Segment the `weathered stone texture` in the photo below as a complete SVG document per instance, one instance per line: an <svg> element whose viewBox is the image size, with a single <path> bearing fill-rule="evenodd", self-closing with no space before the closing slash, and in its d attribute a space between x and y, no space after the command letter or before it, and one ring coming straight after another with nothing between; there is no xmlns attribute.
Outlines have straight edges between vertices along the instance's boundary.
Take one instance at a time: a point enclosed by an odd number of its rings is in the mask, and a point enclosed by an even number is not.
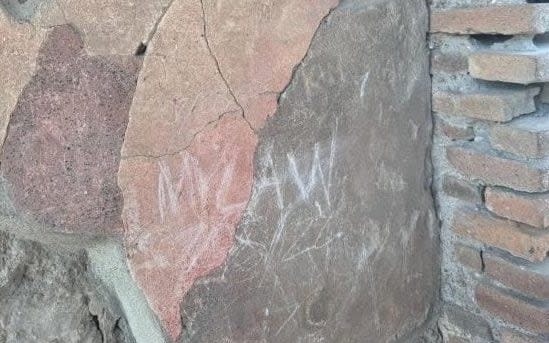
<svg viewBox="0 0 549 343"><path fill-rule="evenodd" d="M100 286L96 284L87 271L86 255L81 252L57 252L33 242L16 239L12 236L0 231L0 342L12 343L31 342L42 342L93 343L108 342L131 343L133 339L115 302L103 293Z"/></svg>
<svg viewBox="0 0 549 343"><path fill-rule="evenodd" d="M249 199L253 177L253 155L258 140L245 121L239 116L221 118L216 127L198 135L190 148L176 155L158 159L132 159L124 163L121 169L120 183L126 194L126 205L124 215L129 230L125 236L129 261L135 279L143 289L153 308L165 323L172 336L176 337L181 329L179 305L183 296L198 277L204 276L223 263L234 240L234 232Z"/></svg>
<svg viewBox="0 0 549 343"><path fill-rule="evenodd" d="M318 26L319 19L328 13L329 9L337 5L340 0L326 0L304 1L286 0L257 2L253 0L237 1L227 1L203 0L205 15L206 32L212 53L218 61L220 70L223 74L237 101L242 108L245 116L254 128L261 128L268 117L276 112L278 94L285 89L291 77L294 66L304 57L310 44L312 36Z"/></svg>
<svg viewBox="0 0 549 343"><path fill-rule="evenodd" d="M117 54L130 55L134 53L141 42L147 43L157 24L171 1L167 0L146 1L114 0L56 0L66 22L75 26L82 32L87 50L91 55L113 55Z"/></svg>
<svg viewBox="0 0 549 343"><path fill-rule="evenodd" d="M427 26L423 1L406 1L381 2L373 6L366 6L360 1L347 2L332 13L318 31L308 54L281 100L278 111L261 132L252 197L236 234L236 242L225 264L214 274L199 280L187 295L182 307L184 330L181 342L244 342L259 341L282 342L360 342L387 342L410 339L411 331L425 321L437 288L438 273L434 216L428 185L429 170L424 164L430 137L427 55L422 44Z"/></svg>
<svg viewBox="0 0 549 343"><path fill-rule="evenodd" d="M285 88L295 66L305 54L318 24L336 2L331 0L304 3L287 1L270 4L254 2L220 2L183 0L174 2L161 23L148 49L130 114L119 177L125 200L124 219L128 229L126 239L130 254L130 265L136 279L173 338L177 338L181 330L179 303L196 278L207 274L222 264L233 243L235 228L250 197L253 178L252 159L258 143L254 127L261 127L265 119L274 112L279 92Z"/></svg>
<svg viewBox="0 0 549 343"><path fill-rule="evenodd" d="M129 109L135 85L139 62L133 57L126 58L88 57L83 51L83 45L77 33L68 26L59 26L51 31L38 56L39 69L25 87L11 116L9 131L4 143L2 159L2 175L8 182L11 198L21 213L49 226L55 231L96 233L103 232L115 232L121 230L120 216L122 207L121 193L117 184L117 174L122 143L127 123Z"/></svg>
<svg viewBox="0 0 549 343"><path fill-rule="evenodd" d="M1 158L1 180L10 199L1 199L10 216L41 232L24 232L35 239L76 241L88 235L113 234L124 245L132 275L172 339L187 342L309 341L356 342L368 337L372 342L418 341L437 334L424 329L437 298L438 272L436 221L430 191L429 143L431 138L428 57L425 44L428 16L424 0L358 1L319 0L243 1L186 0L129 1L103 0L0 0L0 67L6 80L0 92L0 142L9 124ZM0 232L0 342L131 342L131 337L114 303L102 296L87 270L86 256L80 252L53 251L36 243L17 241ZM141 42L145 57L133 56ZM308 49L322 21L313 49Z"/></svg>
<svg viewBox="0 0 549 343"><path fill-rule="evenodd" d="M70 25L76 28L81 34L86 47L86 51L91 55L133 55L140 43L148 43L166 9L170 5L170 0L143 1L117 0L0 0L0 11L4 9L6 13L16 20L31 23L38 33L52 27L62 25Z"/></svg>
<svg viewBox="0 0 549 343"><path fill-rule="evenodd" d="M167 13L151 43L144 61L130 115L130 119L122 153L124 157L137 156L161 156L178 152L186 148L192 141L194 136L222 115L232 112L238 113L239 109L217 69L215 59L211 56L204 34L204 21L200 1L194 0L175 1Z"/></svg>
<svg viewBox="0 0 549 343"><path fill-rule="evenodd" d="M42 32L33 30L32 25L18 23L10 18L0 7L0 68L2 83L0 90L0 141L3 142L10 115L16 105L19 96L24 87L34 73L36 67L35 63L38 52L44 36Z"/></svg>
<svg viewBox="0 0 549 343"><path fill-rule="evenodd" d="M542 91L540 95L540 101L545 104L549 104L549 88L548 83L545 83L543 86Z"/></svg>

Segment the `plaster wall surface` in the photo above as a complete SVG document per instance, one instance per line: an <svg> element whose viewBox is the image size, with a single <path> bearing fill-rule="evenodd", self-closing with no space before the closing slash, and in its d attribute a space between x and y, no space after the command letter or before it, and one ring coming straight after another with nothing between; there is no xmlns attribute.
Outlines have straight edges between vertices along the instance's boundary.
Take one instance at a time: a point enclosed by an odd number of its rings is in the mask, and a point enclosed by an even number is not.
<svg viewBox="0 0 549 343"><path fill-rule="evenodd" d="M88 342L430 342L439 340L434 329L439 299L438 225L431 193L431 129L429 64L427 43L428 9L424 0L224 1L176 0L169 2L30 0L0 2L1 71L7 85L0 92L3 148L1 157L0 220L0 270L7 281L0 285L0 343L48 340ZM45 325L33 323L38 307L44 310ZM69 312L72 316L61 329L56 323Z"/></svg>
<svg viewBox="0 0 549 343"><path fill-rule="evenodd" d="M255 156L255 179L251 199L236 233L236 241L225 263L215 275L201 279L191 290L183 302L184 342L232 341L315 342L384 342L413 340L414 331L427 320L437 298L438 282L437 226L429 187L430 165L428 152L431 128L429 97L430 87L424 40L426 9L421 1L392 1L381 3L346 1L334 10L318 30L306 56L280 100L277 112L260 133L260 144Z"/></svg>

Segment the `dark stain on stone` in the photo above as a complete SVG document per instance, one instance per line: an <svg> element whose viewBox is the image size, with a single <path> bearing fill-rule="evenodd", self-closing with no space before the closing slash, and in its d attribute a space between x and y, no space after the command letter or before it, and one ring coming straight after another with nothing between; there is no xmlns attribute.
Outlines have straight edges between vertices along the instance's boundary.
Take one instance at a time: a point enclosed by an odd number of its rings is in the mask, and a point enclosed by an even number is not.
<svg viewBox="0 0 549 343"><path fill-rule="evenodd" d="M11 117L2 157L2 174L8 182L11 197L18 210L57 231L68 232L115 232L121 229L122 196L117 184L117 174L120 158L120 152L128 120L128 116L141 62L136 57L86 56L82 40L71 26L59 26L52 30L39 52L37 72L24 89Z"/></svg>

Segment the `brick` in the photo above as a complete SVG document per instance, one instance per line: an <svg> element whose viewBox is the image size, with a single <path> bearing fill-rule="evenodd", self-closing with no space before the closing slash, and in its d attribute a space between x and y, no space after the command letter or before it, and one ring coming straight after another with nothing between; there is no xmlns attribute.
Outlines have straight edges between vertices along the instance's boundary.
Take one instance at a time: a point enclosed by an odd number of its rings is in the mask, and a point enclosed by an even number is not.
<svg viewBox="0 0 549 343"><path fill-rule="evenodd" d="M545 306L538 306L493 287L483 284L479 284L476 288L475 293L475 297L478 304L484 309L499 318L510 323L531 331L542 334L549 333L549 309Z"/></svg>
<svg viewBox="0 0 549 343"><path fill-rule="evenodd" d="M471 76L475 78L491 81L499 81L522 84L528 84L549 81L549 53L544 50L537 50L535 51L517 52L495 51L490 51L480 52L470 55L469 60L469 71Z"/></svg>
<svg viewBox="0 0 549 343"><path fill-rule="evenodd" d="M469 343L470 341L468 339L453 335L447 335L449 336L445 337L443 342L446 343Z"/></svg>
<svg viewBox="0 0 549 343"><path fill-rule="evenodd" d="M498 122L507 122L518 116L525 114L534 112L536 108L534 97L539 94L541 88L536 87L532 88L508 89L497 88L471 93L443 92L435 92L433 95L433 110L440 113Z"/></svg>
<svg viewBox="0 0 549 343"><path fill-rule="evenodd" d="M480 251L476 249L466 246L459 244L455 244L454 250L455 256L460 263L465 266L475 271L482 271L482 261L480 257Z"/></svg>
<svg viewBox="0 0 549 343"><path fill-rule="evenodd" d="M436 50L431 53L431 72L434 73L461 74L468 74L468 56L464 54L452 53Z"/></svg>
<svg viewBox="0 0 549 343"><path fill-rule="evenodd" d="M484 211L475 210L470 208L463 207L455 210L451 225L454 232L458 235L466 238L473 239L488 245L499 248L508 252L515 256L523 258L533 262L540 262L545 259L549 250L549 234L531 230L524 226L514 222L493 217Z"/></svg>
<svg viewBox="0 0 549 343"><path fill-rule="evenodd" d="M484 270L487 275L508 287L530 296L540 299L549 299L549 273L542 270L547 269L547 265L541 268L536 268L536 266L526 265L520 265L492 254L484 254Z"/></svg>
<svg viewBox="0 0 549 343"><path fill-rule="evenodd" d="M445 304L443 310L443 320L441 323L444 327L445 331L464 338L465 337L474 338L474 342L480 339L483 341L492 341L493 339L492 331L488 322L480 316L455 305Z"/></svg>
<svg viewBox="0 0 549 343"><path fill-rule="evenodd" d="M543 103L548 104L549 102L549 84L545 84L543 87L540 97L540 101Z"/></svg>
<svg viewBox="0 0 549 343"><path fill-rule="evenodd" d="M489 132L491 145L496 149L512 153L521 157L530 158L541 158L549 156L549 116L525 116L512 121L504 125L497 125L492 127Z"/></svg>
<svg viewBox="0 0 549 343"><path fill-rule="evenodd" d="M431 18L431 32L439 32L463 34L506 34L510 35L519 34L539 34L549 31L549 5L543 4L530 4L524 5L493 6L480 8L444 10L433 11Z"/></svg>
<svg viewBox="0 0 549 343"><path fill-rule="evenodd" d="M466 140L466 141L474 139L475 135L473 128L471 126L454 124L447 121L439 117L435 117L435 124L438 132L442 134L453 141L460 140Z"/></svg>
<svg viewBox="0 0 549 343"><path fill-rule="evenodd" d="M485 196L486 205L488 209L497 215L523 223L538 228L545 229L549 227L549 194L537 194L519 193L503 189L490 187L486 189Z"/></svg>
<svg viewBox="0 0 549 343"><path fill-rule="evenodd" d="M547 343L547 340L530 336L527 336L511 330L507 329L505 329L501 334L501 343Z"/></svg>
<svg viewBox="0 0 549 343"><path fill-rule="evenodd" d="M517 190L529 192L543 192L549 190L549 172L547 166L541 163L520 161L505 158L498 156L493 152L487 149L480 144L463 144L465 145L451 147L447 148L447 155L449 162L469 179L473 179L480 180L489 185L494 185L503 186Z"/></svg>
<svg viewBox="0 0 549 343"><path fill-rule="evenodd" d="M445 175L442 182L442 188L445 194L454 198L469 202L476 203L481 203L481 194L478 187L471 184L467 181L448 175Z"/></svg>

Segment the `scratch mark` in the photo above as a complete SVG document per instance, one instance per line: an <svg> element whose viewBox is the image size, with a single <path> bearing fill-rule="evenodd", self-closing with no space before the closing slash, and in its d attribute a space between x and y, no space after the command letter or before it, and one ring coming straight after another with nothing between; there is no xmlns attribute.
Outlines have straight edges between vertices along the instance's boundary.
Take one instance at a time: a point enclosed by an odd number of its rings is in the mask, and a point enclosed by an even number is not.
<svg viewBox="0 0 549 343"><path fill-rule="evenodd" d="M368 71L363 77L361 84L360 91L360 97L362 100L367 93L367 89L369 77L370 72Z"/></svg>
<svg viewBox="0 0 549 343"><path fill-rule="evenodd" d="M299 308L299 304L297 304L292 312L277 331L275 334L275 336L278 336L283 329L289 322L291 320L292 320L296 313Z"/></svg>
<svg viewBox="0 0 549 343"><path fill-rule="evenodd" d="M243 107L238 100L231 87L228 81L224 75L221 69L219 61L213 51L210 44L208 36L207 23L206 10L205 12L204 0L200 0L201 7L202 11L203 27L203 37L207 48L209 53L215 64L218 73L220 77L224 83L230 95L235 103L240 109L242 117L247 124L254 133L256 132L254 128L251 124L246 117L245 112Z"/></svg>

